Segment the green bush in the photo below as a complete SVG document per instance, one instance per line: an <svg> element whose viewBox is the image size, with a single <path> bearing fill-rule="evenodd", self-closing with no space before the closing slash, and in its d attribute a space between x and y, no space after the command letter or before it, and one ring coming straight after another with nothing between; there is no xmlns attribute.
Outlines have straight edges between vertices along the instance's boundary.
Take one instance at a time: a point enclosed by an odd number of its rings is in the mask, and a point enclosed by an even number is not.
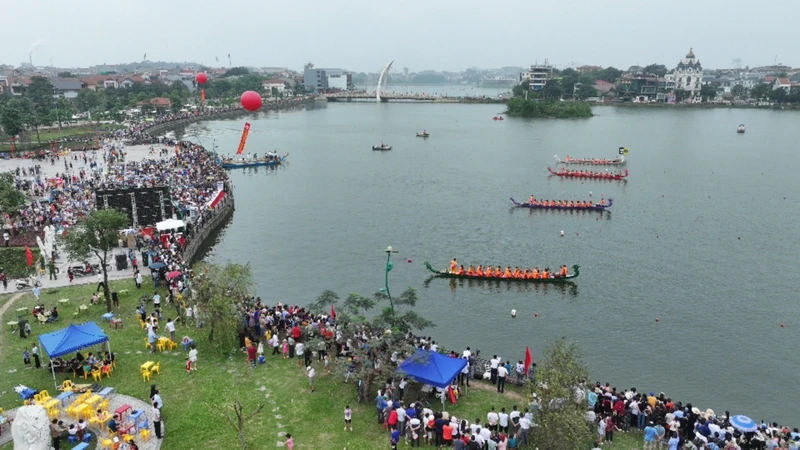
<svg viewBox="0 0 800 450"><path fill-rule="evenodd" d="M18 278L22 278L34 272L34 269L39 257L39 248L31 248L34 258L34 266L30 268L27 265L27 261L24 247L10 247L8 248L0 248L0 267L3 268L9 279Z"/></svg>
<svg viewBox="0 0 800 450"><path fill-rule="evenodd" d="M508 100L506 115L515 116L537 118L587 118L593 116L591 107L588 103L582 102L568 102L545 100L532 99L526 100L524 98L516 97Z"/></svg>

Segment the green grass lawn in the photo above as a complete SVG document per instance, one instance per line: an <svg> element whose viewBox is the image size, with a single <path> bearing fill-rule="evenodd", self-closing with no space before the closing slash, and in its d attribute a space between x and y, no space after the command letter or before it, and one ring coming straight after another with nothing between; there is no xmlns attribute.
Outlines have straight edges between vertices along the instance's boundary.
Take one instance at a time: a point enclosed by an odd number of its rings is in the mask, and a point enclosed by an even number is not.
<svg viewBox="0 0 800 450"><path fill-rule="evenodd" d="M129 293L121 296L117 316L123 318L125 327L116 331L100 319L106 307L93 305L84 315L72 317L79 304L87 303L95 286L85 285L43 291L42 300L48 309L60 298L70 298L70 306L60 309L61 320L56 324L41 325L31 319L34 336L62 328L68 324L94 320L109 334L112 350L117 356L117 368L110 379L103 379L103 383L115 387L119 393L147 400L151 382L157 384L164 400L164 417L167 433L163 446L169 450L196 449L239 449L237 434L224 417L220 407L236 395L240 396L247 413L263 403L265 409L246 426L248 446L252 448L275 448L283 433L292 433L297 449L389 449L388 434L377 424L372 393L364 404L357 404L354 384L344 384L341 375L325 374L321 363L313 362L317 370L316 393L310 394L304 369L298 366L297 361L267 356L267 363L252 369L246 366L243 353L234 358L213 357L204 351L205 329L179 325L176 337L189 336L198 341L198 371L187 374L184 369L186 356L180 347L175 351L150 355L144 345L145 332L140 329L134 310L142 293L152 295L152 287L137 291L130 280L112 282L113 290L129 289ZM31 340L22 340L10 333L6 322L17 319L16 308L35 305L33 295L29 293L15 301L2 317L4 331L0 337L0 393L0 406L6 409L20 406L21 402L13 387L20 384L54 393L51 373L44 368L27 370L23 366L21 353L24 346L30 348ZM448 405L448 411L460 418L484 420L490 406L510 408L515 403L523 408L522 395L513 388L503 396L494 392L491 385L481 383L460 398L457 406ZM618 433L613 448L630 449L641 447L640 434ZM162 363L162 375L154 375L150 382L142 381L138 367L148 360ZM354 433L343 431L343 410L348 403L353 409ZM10 300L10 295L0 296L0 305ZM174 311L167 307L165 317L174 316ZM66 378L57 374L58 384Z"/></svg>

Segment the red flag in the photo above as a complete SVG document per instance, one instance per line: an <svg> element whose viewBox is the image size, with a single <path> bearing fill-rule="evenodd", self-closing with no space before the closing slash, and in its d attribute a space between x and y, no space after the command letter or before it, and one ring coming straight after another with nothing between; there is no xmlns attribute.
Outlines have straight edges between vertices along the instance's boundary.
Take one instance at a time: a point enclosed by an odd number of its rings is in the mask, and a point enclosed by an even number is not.
<svg viewBox="0 0 800 450"><path fill-rule="evenodd" d="M31 251L27 245L26 245L25 249L27 262L28 267L32 267L34 259L33 255Z"/></svg>
<svg viewBox="0 0 800 450"><path fill-rule="evenodd" d="M334 306L332 303L330 311L330 315L334 320L336 316L335 308L334 310Z"/></svg>
<svg viewBox="0 0 800 450"><path fill-rule="evenodd" d="M526 352L524 364L525 368L525 374L528 374L529 370L530 365L531 367L532 361L532 356L529 347L526 346Z"/></svg>

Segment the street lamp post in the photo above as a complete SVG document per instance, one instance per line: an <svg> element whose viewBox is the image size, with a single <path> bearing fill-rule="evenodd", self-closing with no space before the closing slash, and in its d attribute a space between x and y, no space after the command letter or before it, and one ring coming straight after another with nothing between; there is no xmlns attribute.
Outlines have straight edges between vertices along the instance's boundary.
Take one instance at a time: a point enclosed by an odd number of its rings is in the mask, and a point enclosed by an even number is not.
<svg viewBox="0 0 800 450"><path fill-rule="evenodd" d="M392 246L390 244L385 251L387 254L387 258L385 274L385 290L390 302L390 304L393 314L394 312L394 308L392 299L389 288L388 281L388 276L393 267L393 263L391 261L391 253L399 253L393 250Z"/></svg>

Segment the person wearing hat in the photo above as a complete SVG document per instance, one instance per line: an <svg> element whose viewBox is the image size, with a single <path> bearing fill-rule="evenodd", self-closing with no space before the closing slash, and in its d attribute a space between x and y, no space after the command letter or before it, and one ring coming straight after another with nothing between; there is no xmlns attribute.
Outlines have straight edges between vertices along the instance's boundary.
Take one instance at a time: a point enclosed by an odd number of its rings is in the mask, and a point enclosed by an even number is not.
<svg viewBox="0 0 800 450"><path fill-rule="evenodd" d="M658 432L654 426L654 422L650 421L648 425L644 430L644 449L646 450L651 449L655 449L657 441L658 436Z"/></svg>

